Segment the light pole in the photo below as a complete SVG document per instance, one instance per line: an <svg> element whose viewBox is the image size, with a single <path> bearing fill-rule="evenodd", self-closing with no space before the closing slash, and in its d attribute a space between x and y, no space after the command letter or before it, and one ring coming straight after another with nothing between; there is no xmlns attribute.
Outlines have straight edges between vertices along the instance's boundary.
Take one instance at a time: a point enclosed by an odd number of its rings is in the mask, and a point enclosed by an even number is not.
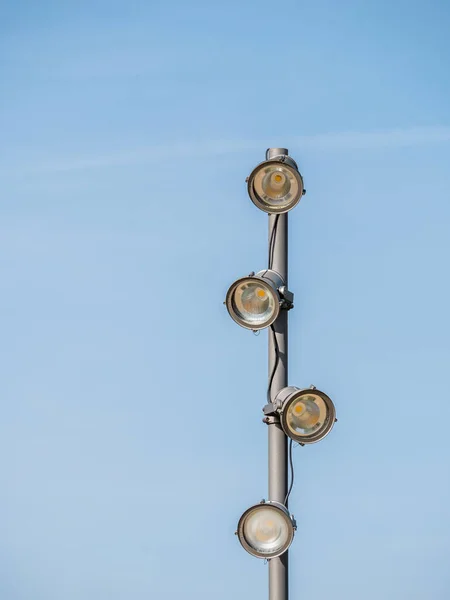
<svg viewBox="0 0 450 600"><path fill-rule="evenodd" d="M288 312L293 306L293 295L288 288L288 212L297 205L304 193L303 182L296 163L284 148L269 148L266 154L266 160L255 168L247 179L250 198L257 207L269 214L269 240L267 269L237 280L229 288L225 302L230 316L240 325L254 331L269 327L268 356L269 374L267 396L263 421L268 425L268 500L247 509L240 518L236 532L243 547L251 554L260 558L266 558L269 564L269 600L288 600L288 549L293 540L296 524L288 509L288 501L293 482L292 444L294 440L301 445L314 443L327 435L335 423L335 407L328 396L314 387L303 389L288 386ZM292 468L290 485L288 489L288 462Z"/></svg>
<svg viewBox="0 0 450 600"><path fill-rule="evenodd" d="M287 437L281 427L279 415L274 414L265 417L268 427L268 491L269 499L284 504L287 509L288 474ZM288 310L281 310L268 336L269 398L272 404L277 393L288 385ZM281 275L287 288L288 284L288 212L269 216L269 266ZM269 600L288 600L288 549L284 554L269 561ZM268 160L277 155L284 156L288 154L288 150L275 148L267 151L266 156Z"/></svg>

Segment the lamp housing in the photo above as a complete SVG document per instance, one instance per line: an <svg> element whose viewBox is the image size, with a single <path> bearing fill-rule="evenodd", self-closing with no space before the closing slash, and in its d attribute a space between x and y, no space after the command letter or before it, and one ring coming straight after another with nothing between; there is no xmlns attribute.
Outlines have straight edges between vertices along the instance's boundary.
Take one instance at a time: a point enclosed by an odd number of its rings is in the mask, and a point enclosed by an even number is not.
<svg viewBox="0 0 450 600"><path fill-rule="evenodd" d="M323 439L332 429L336 420L336 412L334 404L326 394L313 387L305 389L301 389L293 386L289 386L282 389L275 397L274 405L280 417L281 426L288 437L302 445L315 443Z"/></svg>
<svg viewBox="0 0 450 600"><path fill-rule="evenodd" d="M269 559L282 555L289 547L293 540L296 527L296 523L294 518L283 504L277 502L264 500L257 504L253 505L244 512L239 520L236 533L241 544L246 551L255 557Z"/></svg>
<svg viewBox="0 0 450 600"><path fill-rule="evenodd" d="M282 153L273 155L268 152L268 160L261 163L253 170L247 180L249 196L253 203L261 210L270 214L276 214L285 213L293 209L299 202L304 192L303 180L296 163L291 157L287 155L287 150L283 149L279 149L280 152L286 152L286 154Z"/></svg>
<svg viewBox="0 0 450 600"><path fill-rule="evenodd" d="M293 296L286 288L283 278L275 271L267 269L239 279L234 282L228 290L225 301L226 307L232 319L242 327L255 331L263 329L271 325L279 315L280 308L286 304ZM287 300L283 297L285 293Z"/></svg>

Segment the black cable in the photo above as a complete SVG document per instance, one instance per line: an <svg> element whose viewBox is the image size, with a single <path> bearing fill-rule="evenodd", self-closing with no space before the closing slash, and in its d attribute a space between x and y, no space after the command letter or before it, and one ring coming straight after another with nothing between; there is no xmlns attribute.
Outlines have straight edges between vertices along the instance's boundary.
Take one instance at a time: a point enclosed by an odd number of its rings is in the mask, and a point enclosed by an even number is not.
<svg viewBox="0 0 450 600"><path fill-rule="evenodd" d="M274 327L272 324L270 328L272 332L275 350L275 360L274 364L269 380L267 392L267 398L269 405L271 402L271 389L273 382L274 377L279 363L279 347Z"/></svg>
<svg viewBox="0 0 450 600"><path fill-rule="evenodd" d="M270 327L272 331L274 343L275 351L275 361L273 369L269 379L267 394L268 402L270 405L271 401L271 389L275 373L278 366L279 360L279 348L274 327L271 325ZM270 237L269 243L268 270L272 268L273 263L273 259L279 215L278 213L275 218Z"/></svg>
<svg viewBox="0 0 450 600"><path fill-rule="evenodd" d="M277 214L275 218L274 224L272 228L269 244L268 269L272 269L273 263L273 258L275 246L275 242L276 236L279 217L281 215Z"/></svg>
<svg viewBox="0 0 450 600"><path fill-rule="evenodd" d="M275 351L275 361L269 380L267 392L267 400L270 405L271 401L271 390L274 378L280 359L279 347L274 327L272 324L270 328L272 332ZM268 270L272 269L273 263L276 236L279 217L278 213L275 218L271 233L269 244ZM287 494L285 498L284 505L287 506L287 503L294 484L294 469L292 453L293 440L290 439L288 452L289 454L289 460L291 476L290 483Z"/></svg>
<svg viewBox="0 0 450 600"><path fill-rule="evenodd" d="M285 499L284 504L286 507L291 492L293 487L294 479L294 469L292 453L293 441L291 437L289 445L289 461L291 473L291 479L289 488Z"/></svg>

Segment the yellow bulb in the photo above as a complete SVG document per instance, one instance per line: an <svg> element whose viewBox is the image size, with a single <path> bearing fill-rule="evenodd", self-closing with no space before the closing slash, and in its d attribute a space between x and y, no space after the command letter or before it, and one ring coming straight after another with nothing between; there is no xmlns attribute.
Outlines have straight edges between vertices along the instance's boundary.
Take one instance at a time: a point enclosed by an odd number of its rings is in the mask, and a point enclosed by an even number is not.
<svg viewBox="0 0 450 600"><path fill-rule="evenodd" d="M285 177L283 174L279 173L273 173L271 178L272 184L279 188L281 183L285 181Z"/></svg>
<svg viewBox="0 0 450 600"><path fill-rule="evenodd" d="M262 289L258 289L256 293L260 298L264 298L266 296L266 292Z"/></svg>

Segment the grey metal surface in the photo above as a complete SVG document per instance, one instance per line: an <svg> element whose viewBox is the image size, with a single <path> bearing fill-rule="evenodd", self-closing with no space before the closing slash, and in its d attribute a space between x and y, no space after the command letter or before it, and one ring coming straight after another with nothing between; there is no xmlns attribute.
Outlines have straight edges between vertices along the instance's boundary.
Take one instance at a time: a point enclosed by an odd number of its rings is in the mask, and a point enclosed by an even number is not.
<svg viewBox="0 0 450 600"><path fill-rule="evenodd" d="M287 438L277 418L272 422L268 422L268 464L269 500L284 504L288 486L287 459ZM271 390L271 398L273 402L278 392L288 384L288 310L281 310L279 316L273 324L279 351L279 362L273 378ZM288 282L288 213L276 215L269 215L269 244L271 239L272 229L278 219L273 256L272 269L281 275L287 286ZM282 556L269 560L269 600L288 600L288 550ZM269 329L269 377L271 376L276 360L275 346L271 329ZM267 156L274 151L279 153L280 149L268 149Z"/></svg>
<svg viewBox="0 0 450 600"><path fill-rule="evenodd" d="M284 148L268 148L266 152L266 160L270 160L274 158L275 157L283 155L287 156L288 154L288 149Z"/></svg>
<svg viewBox="0 0 450 600"><path fill-rule="evenodd" d="M273 160L277 159L286 163L290 165L296 169L298 169L298 166L296 162L293 158L288 155L288 149L284 148L269 148L266 152L266 160Z"/></svg>
<svg viewBox="0 0 450 600"><path fill-rule="evenodd" d="M273 286L277 290L282 287L285 286L285 282L283 278L277 272L272 269L264 269L256 273L255 277L260 277L265 280L269 280Z"/></svg>

